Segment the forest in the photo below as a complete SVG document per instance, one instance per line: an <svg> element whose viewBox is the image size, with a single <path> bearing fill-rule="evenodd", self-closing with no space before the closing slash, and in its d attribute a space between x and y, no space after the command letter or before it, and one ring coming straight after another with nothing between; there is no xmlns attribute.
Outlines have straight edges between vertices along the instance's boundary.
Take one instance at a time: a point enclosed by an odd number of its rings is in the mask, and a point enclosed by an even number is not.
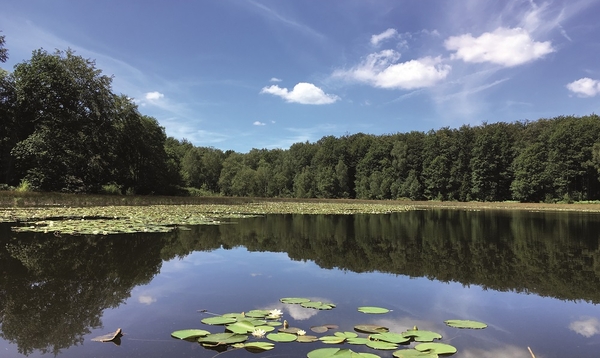
<svg viewBox="0 0 600 358"><path fill-rule="evenodd" d="M77 55L71 50L50 52L41 49L33 52L31 59L17 64L12 72L0 69L0 189L83 193L179 195L211 195L265 197L386 199L469 201L563 202L600 200L600 117L595 114L580 117L568 116L521 121L486 123L481 125L381 135L358 133L339 137L326 136L315 142L294 143L289 149L252 149L247 154L200 146L168 136L155 118L141 114L134 100L126 95L114 93L111 86L112 79L97 68L94 61ZM8 52L0 35L0 61L6 61Z"/></svg>

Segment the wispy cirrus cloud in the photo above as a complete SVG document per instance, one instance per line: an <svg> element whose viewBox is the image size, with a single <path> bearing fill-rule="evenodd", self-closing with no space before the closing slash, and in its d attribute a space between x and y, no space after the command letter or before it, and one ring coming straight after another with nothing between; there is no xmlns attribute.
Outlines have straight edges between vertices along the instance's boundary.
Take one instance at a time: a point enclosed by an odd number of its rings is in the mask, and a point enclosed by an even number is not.
<svg viewBox="0 0 600 358"><path fill-rule="evenodd" d="M307 25L306 25L287 16L283 15L271 8L267 6L256 1L249 1L248 3L254 6L259 9L262 14L268 18L300 31L306 34L320 38L324 38L324 35L323 35Z"/></svg>
<svg viewBox="0 0 600 358"><path fill-rule="evenodd" d="M388 39L395 38L398 34L397 30L392 28L389 28L383 32L379 34L372 35L370 41L372 45L376 46L380 44L382 42Z"/></svg>
<svg viewBox="0 0 600 358"><path fill-rule="evenodd" d="M282 88L277 85L273 85L263 88L260 93L263 94L271 94L283 98L286 102L295 103L317 105L331 104L341 99L337 96L332 94L327 94L320 88L311 83L300 82L294 86L294 88L290 91L286 88Z"/></svg>

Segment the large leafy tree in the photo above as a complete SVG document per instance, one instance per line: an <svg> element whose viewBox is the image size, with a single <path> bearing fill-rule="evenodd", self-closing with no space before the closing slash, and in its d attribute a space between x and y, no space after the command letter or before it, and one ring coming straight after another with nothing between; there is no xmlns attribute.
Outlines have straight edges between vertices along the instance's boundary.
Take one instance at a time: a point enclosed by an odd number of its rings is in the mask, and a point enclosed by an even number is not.
<svg viewBox="0 0 600 358"><path fill-rule="evenodd" d="M111 154L109 149L114 138L113 123L115 116L115 97L111 91L111 77L102 74L101 70L96 68L94 61L78 56L71 50L49 53L43 50L35 50L30 60L19 64L15 68L14 75L16 87L16 104L20 110L16 123L25 137L20 140L11 151L20 172L33 186L43 190L95 192L109 179L111 163Z"/></svg>
<svg viewBox="0 0 600 358"><path fill-rule="evenodd" d="M4 35L0 35L0 62L6 62L6 61L8 58L8 51L5 47L5 37Z"/></svg>

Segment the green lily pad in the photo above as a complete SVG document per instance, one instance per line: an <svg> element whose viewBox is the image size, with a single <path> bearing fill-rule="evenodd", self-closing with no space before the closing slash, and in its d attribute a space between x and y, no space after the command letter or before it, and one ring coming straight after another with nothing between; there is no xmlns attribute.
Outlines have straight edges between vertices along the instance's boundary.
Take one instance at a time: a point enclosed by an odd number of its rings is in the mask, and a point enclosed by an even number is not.
<svg viewBox="0 0 600 358"><path fill-rule="evenodd" d="M348 338L346 341L347 343L355 345L365 345L367 344L369 340L367 338L361 337L358 337L354 338Z"/></svg>
<svg viewBox="0 0 600 358"><path fill-rule="evenodd" d="M366 345L371 348L381 350L393 350L398 348L398 345L393 343L382 341L377 341L369 340Z"/></svg>
<svg viewBox="0 0 600 358"><path fill-rule="evenodd" d="M305 298L282 298L281 297L280 302L290 304L299 304L307 302L309 302L312 300Z"/></svg>
<svg viewBox="0 0 600 358"><path fill-rule="evenodd" d="M213 317L209 317L201 320L201 322L210 325L223 325L230 324L236 322L236 319L231 317L217 316Z"/></svg>
<svg viewBox="0 0 600 358"><path fill-rule="evenodd" d="M262 318L267 317L270 313L270 311L268 310L252 310L245 313L246 318L247 317L256 318Z"/></svg>
<svg viewBox="0 0 600 358"><path fill-rule="evenodd" d="M257 352L270 350L274 348L274 344L269 342L249 342L251 343L247 343L243 344L243 348L244 348L252 352L253 351Z"/></svg>
<svg viewBox="0 0 600 358"><path fill-rule="evenodd" d="M269 339L276 342L291 342L296 341L298 336L288 333L271 333L266 336L268 340Z"/></svg>
<svg viewBox="0 0 600 358"><path fill-rule="evenodd" d="M432 353L440 355L445 354L453 354L457 352L457 350L455 347L448 344L440 343L434 342L436 343L422 343L415 346L414 348L419 351L424 352Z"/></svg>
<svg viewBox="0 0 600 358"><path fill-rule="evenodd" d="M434 339L441 339L442 337L441 335L437 333L432 331L422 330L409 330L405 332L403 332L403 336L412 338L417 342L433 342Z"/></svg>
<svg viewBox="0 0 600 358"><path fill-rule="evenodd" d="M410 338L405 336L401 334L389 332L385 332L385 333L374 334L370 336L371 341L372 340L379 341L383 341L391 343L398 344L406 343L410 341Z"/></svg>
<svg viewBox="0 0 600 358"><path fill-rule="evenodd" d="M356 333L352 332L335 332L334 335L339 337L348 338L355 338L359 336Z"/></svg>
<svg viewBox="0 0 600 358"><path fill-rule="evenodd" d="M358 325L354 326L354 329L359 332L364 333L372 334L388 332L390 330L386 327L380 326L379 325L367 324L360 324L362 325Z"/></svg>
<svg viewBox="0 0 600 358"><path fill-rule="evenodd" d="M435 353L421 352L414 349L402 349L404 350L400 350L393 352L393 356L397 358L436 358L440 357Z"/></svg>
<svg viewBox="0 0 600 358"><path fill-rule="evenodd" d="M380 307L366 306L361 306L363 307L358 307L358 311L369 314L384 314L389 312L391 310L384 308Z"/></svg>
<svg viewBox="0 0 600 358"><path fill-rule="evenodd" d="M311 335L305 335L301 336L298 336L296 341L302 343L308 343L318 341L318 337Z"/></svg>
<svg viewBox="0 0 600 358"><path fill-rule="evenodd" d="M311 301L309 302L304 302L300 304L303 307L307 308L311 308L321 310L330 310L336 307L335 304L329 303L325 303L318 301Z"/></svg>
<svg viewBox="0 0 600 358"><path fill-rule="evenodd" d="M184 330L179 330L171 333L172 337L185 340L185 339L189 339L201 337L202 337L207 335L211 333L205 330L197 329L186 329Z"/></svg>
<svg viewBox="0 0 600 358"><path fill-rule="evenodd" d="M469 320L446 320L445 323L449 326L457 328L468 329L483 329L487 327L487 324L481 322Z"/></svg>
<svg viewBox="0 0 600 358"><path fill-rule="evenodd" d="M322 348L311 351L307 355L308 358L329 358L333 357L338 358L379 358L379 356L374 354L368 353L357 353L352 351L348 349L330 348Z"/></svg>
<svg viewBox="0 0 600 358"><path fill-rule="evenodd" d="M200 343L210 345L224 345L244 342L248 339L248 335L243 335L232 333L218 333L216 334L210 334L204 337L201 337L196 340Z"/></svg>
<svg viewBox="0 0 600 358"><path fill-rule="evenodd" d="M251 321L245 320L241 320L243 321L238 321L234 323L226 325L226 329L234 333L243 334L250 332L251 332L255 329L255 325Z"/></svg>
<svg viewBox="0 0 600 358"><path fill-rule="evenodd" d="M302 328L293 327L289 327L287 328L279 329L278 332L284 333L297 334L301 329Z"/></svg>
<svg viewBox="0 0 600 358"><path fill-rule="evenodd" d="M324 337L320 337L319 340L327 344L338 344L343 343L346 339L345 337L335 336L322 336Z"/></svg>

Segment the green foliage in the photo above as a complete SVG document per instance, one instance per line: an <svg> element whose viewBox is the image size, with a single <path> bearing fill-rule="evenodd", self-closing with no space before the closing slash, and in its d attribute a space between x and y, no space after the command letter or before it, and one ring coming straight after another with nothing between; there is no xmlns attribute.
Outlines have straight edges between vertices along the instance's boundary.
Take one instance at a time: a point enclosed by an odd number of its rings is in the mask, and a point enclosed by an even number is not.
<svg viewBox="0 0 600 358"><path fill-rule="evenodd" d="M122 194L122 190L121 186L113 182L113 183L106 184L102 186L101 192L104 194L111 195L120 195Z"/></svg>
<svg viewBox="0 0 600 358"><path fill-rule="evenodd" d="M34 189L31 183L28 181L24 179L23 179L15 189L15 191L23 193L23 192L27 192L34 191Z"/></svg>

